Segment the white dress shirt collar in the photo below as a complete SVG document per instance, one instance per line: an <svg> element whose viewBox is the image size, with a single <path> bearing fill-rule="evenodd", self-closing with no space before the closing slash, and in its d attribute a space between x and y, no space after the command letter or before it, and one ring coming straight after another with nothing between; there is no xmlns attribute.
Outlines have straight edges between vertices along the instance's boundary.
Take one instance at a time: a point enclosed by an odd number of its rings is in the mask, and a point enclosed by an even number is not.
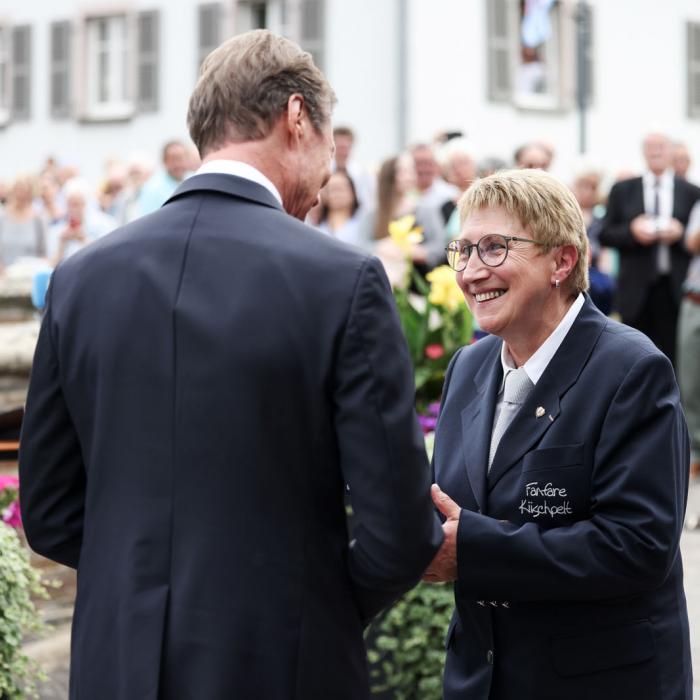
<svg viewBox="0 0 700 700"><path fill-rule="evenodd" d="M584 295L580 293L565 315L551 334L523 366L526 373L532 382L536 385L576 319L585 301ZM517 369L505 342L502 342L501 359L503 371L503 378L499 393L503 391L505 377L508 371Z"/></svg>
<svg viewBox="0 0 700 700"><path fill-rule="evenodd" d="M221 159L204 162L194 175L203 174L216 173L233 175L239 177L252 181L266 188L282 206L282 197L274 184L261 172L256 168L247 163L241 161Z"/></svg>

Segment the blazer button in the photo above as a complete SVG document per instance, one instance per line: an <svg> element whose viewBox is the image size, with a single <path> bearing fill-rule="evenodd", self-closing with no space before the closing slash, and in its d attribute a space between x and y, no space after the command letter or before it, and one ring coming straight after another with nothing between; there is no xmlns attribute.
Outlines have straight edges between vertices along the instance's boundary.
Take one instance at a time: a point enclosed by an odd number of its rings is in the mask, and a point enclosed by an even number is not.
<svg viewBox="0 0 700 700"><path fill-rule="evenodd" d="M488 650L486 655L487 663L491 665L493 664L493 652L492 650Z"/></svg>

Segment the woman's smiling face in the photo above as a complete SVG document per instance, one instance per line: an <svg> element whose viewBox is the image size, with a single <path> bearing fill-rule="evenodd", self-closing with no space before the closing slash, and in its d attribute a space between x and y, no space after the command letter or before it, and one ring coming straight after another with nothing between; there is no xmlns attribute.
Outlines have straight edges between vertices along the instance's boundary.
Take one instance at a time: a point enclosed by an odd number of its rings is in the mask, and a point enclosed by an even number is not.
<svg viewBox="0 0 700 700"><path fill-rule="evenodd" d="M519 345L524 340L541 336L549 326L547 319L554 301L552 290L552 278L556 265L552 252L532 243L519 241L509 241L507 257L501 265L492 268L484 264L474 248L464 271L457 273L457 280L472 313L481 328L485 331L503 338L508 345ZM460 240L474 244L486 235L495 234L532 239L531 235L517 218L513 217L501 207L479 209L471 213L462 226Z"/></svg>

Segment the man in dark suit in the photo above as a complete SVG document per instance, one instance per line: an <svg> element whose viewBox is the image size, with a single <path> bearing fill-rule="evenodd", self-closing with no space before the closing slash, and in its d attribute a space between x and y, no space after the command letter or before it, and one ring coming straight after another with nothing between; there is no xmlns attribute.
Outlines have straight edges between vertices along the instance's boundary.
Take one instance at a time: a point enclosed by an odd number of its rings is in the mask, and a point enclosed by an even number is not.
<svg viewBox="0 0 700 700"><path fill-rule="evenodd" d="M492 334L457 353L448 370L434 448L434 499L445 517L445 543L425 576L432 581L455 581L456 611L447 634L444 700L691 700L692 676L688 622L679 545L687 496L689 442L678 390L669 360L641 333L602 316L586 294L586 230L572 194L554 178L537 171L505 171L475 183L461 202L462 236L449 260L478 323ZM499 248L496 236L514 236Z"/></svg>
<svg viewBox="0 0 700 700"><path fill-rule="evenodd" d="M643 152L648 170L643 176L616 183L610 191L607 213L599 237L600 244L619 250L620 262L616 305L623 322L642 331L675 363L676 329L683 284L690 258L682 240L691 208L700 195L700 188L674 175L672 166L672 143L664 134L652 133L646 136L643 143Z"/></svg>
<svg viewBox="0 0 700 700"><path fill-rule="evenodd" d="M199 173L184 182L162 209L129 225L69 258L54 272L32 374L20 454L22 508L28 541L36 551L79 570L72 643L71 698L110 700L359 699L369 695L362 631L369 619L417 582L443 538L429 498L429 470L414 413L411 366L381 263L302 224L330 170L332 90L307 53L289 41L259 30L229 40L207 58L190 102L188 128L205 161ZM356 529L349 545L344 500L346 483L351 490Z"/></svg>

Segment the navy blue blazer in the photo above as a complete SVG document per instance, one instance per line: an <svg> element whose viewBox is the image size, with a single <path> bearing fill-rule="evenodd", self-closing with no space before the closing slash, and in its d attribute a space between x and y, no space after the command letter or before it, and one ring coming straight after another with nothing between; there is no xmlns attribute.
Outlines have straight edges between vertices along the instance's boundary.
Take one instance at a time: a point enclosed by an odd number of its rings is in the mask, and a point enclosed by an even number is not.
<svg viewBox="0 0 700 700"><path fill-rule="evenodd" d="M41 554L78 569L78 586L72 638L71 698L75 700L300 700L369 696L362 625L416 583L443 538L429 498L429 468L415 414L411 364L386 277L378 260L322 234L287 215L264 187L230 175L210 174L190 177L164 207L85 248L55 269L35 358L20 445L21 504L29 544ZM356 525L354 542L349 545L344 504L345 484L351 486Z"/></svg>
<svg viewBox="0 0 700 700"><path fill-rule="evenodd" d="M491 336L465 348L454 358L447 375L433 456L436 482L463 508L458 529L458 580L455 585L456 611L448 632L444 698L452 700L691 700L692 686L688 623L679 546L687 493L689 450L687 431L671 364L643 334L604 317L588 299L543 375L501 439L489 474L486 467L496 398L502 379L501 339Z"/></svg>

